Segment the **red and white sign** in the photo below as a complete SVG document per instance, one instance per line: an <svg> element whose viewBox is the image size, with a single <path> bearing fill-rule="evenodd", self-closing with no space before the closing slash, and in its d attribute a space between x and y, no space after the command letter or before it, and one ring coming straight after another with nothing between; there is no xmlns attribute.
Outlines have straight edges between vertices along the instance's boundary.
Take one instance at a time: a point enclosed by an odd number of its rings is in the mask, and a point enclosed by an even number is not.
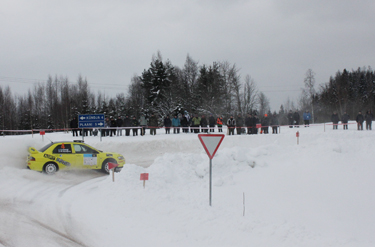
<svg viewBox="0 0 375 247"><path fill-rule="evenodd" d="M40 135L43 135L41 136L45 135L45 131L40 131Z"/></svg>
<svg viewBox="0 0 375 247"><path fill-rule="evenodd" d="M118 166L118 164L114 163L108 162L108 169L110 170Z"/></svg>
<svg viewBox="0 0 375 247"><path fill-rule="evenodd" d="M210 159L213 159L214 156L219 147L223 140L225 136L224 134L198 134L198 137L202 144L206 152Z"/></svg>
<svg viewBox="0 0 375 247"><path fill-rule="evenodd" d="M149 176L149 174L147 173L141 173L140 178L140 180L148 180Z"/></svg>

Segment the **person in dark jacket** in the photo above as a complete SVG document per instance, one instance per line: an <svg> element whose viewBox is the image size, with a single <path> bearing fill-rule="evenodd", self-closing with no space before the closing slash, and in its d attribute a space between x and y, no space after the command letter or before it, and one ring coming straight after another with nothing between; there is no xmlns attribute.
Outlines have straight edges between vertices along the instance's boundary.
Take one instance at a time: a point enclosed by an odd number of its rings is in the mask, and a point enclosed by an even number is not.
<svg viewBox="0 0 375 247"><path fill-rule="evenodd" d="M252 134L258 134L258 131L257 124L259 124L259 119L256 113L253 114L252 125Z"/></svg>
<svg viewBox="0 0 375 247"><path fill-rule="evenodd" d="M348 122L350 118L350 116L346 113L348 112L344 112L344 114L342 116L341 121L343 125L343 129L346 130L344 129L348 129Z"/></svg>
<svg viewBox="0 0 375 247"><path fill-rule="evenodd" d="M76 117L72 117L74 118L70 121L70 127L72 130L73 137L76 136L78 136L78 130L77 132L78 125L78 121Z"/></svg>
<svg viewBox="0 0 375 247"><path fill-rule="evenodd" d="M188 133L188 125L189 125L187 117L186 118L185 114L182 114L181 123L183 133Z"/></svg>
<svg viewBox="0 0 375 247"><path fill-rule="evenodd" d="M215 123L216 123L215 119L212 114L210 114L209 121L210 132L214 132Z"/></svg>
<svg viewBox="0 0 375 247"><path fill-rule="evenodd" d="M333 114L331 116L331 120L333 124L333 129L338 129L339 116L338 116L337 112L333 112Z"/></svg>
<svg viewBox="0 0 375 247"><path fill-rule="evenodd" d="M372 128L372 123L373 115L371 111L369 109L366 113L365 117L366 125L366 130L371 130Z"/></svg>
<svg viewBox="0 0 375 247"><path fill-rule="evenodd" d="M231 117L227 120L227 124L229 135L234 135L234 130L236 126L236 120L232 117L234 116L229 116Z"/></svg>
<svg viewBox="0 0 375 247"><path fill-rule="evenodd" d="M116 130L117 124L116 120L112 117L110 117L110 128L111 126L110 135L111 137L116 135Z"/></svg>
<svg viewBox="0 0 375 247"><path fill-rule="evenodd" d="M150 118L149 119L149 125L150 131L150 135L156 135L156 130L158 126L158 120L156 116L155 117L154 113L152 113Z"/></svg>
<svg viewBox="0 0 375 247"><path fill-rule="evenodd" d="M363 130L363 127L364 117L361 112L360 110L356 118L357 125L357 129L359 130Z"/></svg>
<svg viewBox="0 0 375 247"><path fill-rule="evenodd" d="M278 115L277 117L276 113L274 113L271 119L272 133L273 134L278 134L278 128L279 124Z"/></svg>
<svg viewBox="0 0 375 247"><path fill-rule="evenodd" d="M208 133L208 129L207 127L208 123L206 118L205 115L202 115L200 124L201 126L201 127L203 133Z"/></svg>
<svg viewBox="0 0 375 247"><path fill-rule="evenodd" d="M292 110L290 110L287 116L288 117L289 127L289 128L293 128L294 122L293 114Z"/></svg>
<svg viewBox="0 0 375 247"><path fill-rule="evenodd" d="M242 114L238 114L236 121L236 127L237 135L241 135L242 131L242 128L244 124L244 121L241 115Z"/></svg>
<svg viewBox="0 0 375 247"><path fill-rule="evenodd" d="M117 131L117 136L122 136L122 131L121 127L123 126L123 121L121 117L122 116L118 116L117 121L116 119L116 124L118 128Z"/></svg>
<svg viewBox="0 0 375 247"><path fill-rule="evenodd" d="M264 134L268 134L269 132L269 119L268 114L264 114L264 116L262 120L261 121L262 129L262 133Z"/></svg>
<svg viewBox="0 0 375 247"><path fill-rule="evenodd" d="M133 134L133 136L137 136L138 134L139 121L137 120L135 116L133 116L132 122L133 130L132 128Z"/></svg>
<svg viewBox="0 0 375 247"><path fill-rule="evenodd" d="M293 118L295 127L299 128L300 119L300 115L297 110L296 110L293 115Z"/></svg>
<svg viewBox="0 0 375 247"><path fill-rule="evenodd" d="M125 135L128 136L130 135L130 127L132 126L132 122L128 115L127 114L124 120L124 127L126 127L125 130Z"/></svg>
<svg viewBox="0 0 375 247"><path fill-rule="evenodd" d="M170 118L168 114L164 119L164 125L166 134L170 134L170 130L172 123L171 119Z"/></svg>

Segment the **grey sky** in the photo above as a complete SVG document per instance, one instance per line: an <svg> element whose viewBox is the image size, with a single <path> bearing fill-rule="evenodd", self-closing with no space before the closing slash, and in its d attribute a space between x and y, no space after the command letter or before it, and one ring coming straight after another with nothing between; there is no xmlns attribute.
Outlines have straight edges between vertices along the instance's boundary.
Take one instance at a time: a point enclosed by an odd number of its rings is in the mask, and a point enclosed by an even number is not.
<svg viewBox="0 0 375 247"><path fill-rule="evenodd" d="M67 76L70 81L76 81L79 74L86 78L94 91L100 90L112 96L120 92L126 93L131 77L135 74L140 75L144 69L148 69L152 56L160 51L164 59L169 59L173 65L182 67L188 54L200 64L211 64L215 61L228 61L239 68L243 79L248 74L254 79L258 87L270 99L272 110L278 110L281 104L289 97L294 100L299 96L306 71L310 68L315 72L317 84L327 82L330 76L345 68L349 70L364 66L375 66L375 34L374 30L375 16L375 0L316 0L312 1L302 0L187 0L132 1L120 0L66 0L62 1L46 0L0 0L0 86L9 85L14 93L24 94L33 85L34 79L46 80L48 75Z"/></svg>

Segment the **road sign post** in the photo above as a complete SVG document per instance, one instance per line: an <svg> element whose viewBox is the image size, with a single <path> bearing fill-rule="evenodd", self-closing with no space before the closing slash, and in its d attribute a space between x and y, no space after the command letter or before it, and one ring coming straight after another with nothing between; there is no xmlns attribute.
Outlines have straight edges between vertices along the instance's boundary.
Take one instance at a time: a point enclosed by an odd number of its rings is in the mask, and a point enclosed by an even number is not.
<svg viewBox="0 0 375 247"><path fill-rule="evenodd" d="M85 133L84 129L91 128L100 128L104 127L104 123L105 119L104 114L80 114L78 118L78 128L81 128L82 130L82 140L84 140L84 137Z"/></svg>
<svg viewBox="0 0 375 247"><path fill-rule="evenodd" d="M198 137L208 156L210 160L209 165L209 205L212 206L212 160L215 154L223 140L225 136L224 134L198 134Z"/></svg>

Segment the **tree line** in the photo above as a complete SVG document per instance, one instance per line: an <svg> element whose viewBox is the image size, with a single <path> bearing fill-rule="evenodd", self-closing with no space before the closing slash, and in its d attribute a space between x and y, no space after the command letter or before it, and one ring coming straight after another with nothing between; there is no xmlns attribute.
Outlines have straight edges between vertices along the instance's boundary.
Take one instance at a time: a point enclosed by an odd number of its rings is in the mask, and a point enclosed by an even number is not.
<svg viewBox="0 0 375 247"><path fill-rule="evenodd" d="M160 121L167 115L172 115L187 112L191 114L208 114L229 116L240 114L244 116L248 113L255 113L262 117L265 113L271 114L270 101L264 93L259 91L253 78L249 74L242 78L236 65L226 61L200 65L188 55L182 68L175 66L168 60L164 61L159 51L152 59L149 68L144 70L140 76L133 76L127 92L119 93L114 97L110 97L100 92L96 93L92 92L86 79L79 75L77 82L70 82L67 77L49 76L46 82L36 84L23 96L13 95L9 86L0 88L0 123L3 130L56 129L68 128L70 120L79 114L97 114L101 113L112 117L131 115L138 117L142 114L149 116L153 113L159 117ZM345 69L329 79L329 82L322 85L316 91L315 86L315 74L311 69L307 70L298 103L288 100L280 106L278 113L280 124L287 124L286 116L289 110L303 112L307 110L312 111L315 121L329 121L332 112L337 111L340 115L346 110L353 118L359 110L373 109L375 102L375 78L374 71L369 67L350 72Z"/></svg>

